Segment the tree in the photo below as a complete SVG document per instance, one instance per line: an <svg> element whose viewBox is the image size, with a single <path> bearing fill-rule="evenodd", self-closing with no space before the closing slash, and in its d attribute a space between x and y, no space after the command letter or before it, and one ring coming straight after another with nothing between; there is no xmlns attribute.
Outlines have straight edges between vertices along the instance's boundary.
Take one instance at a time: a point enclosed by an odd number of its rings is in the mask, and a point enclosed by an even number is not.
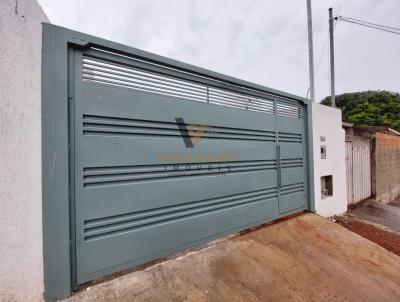
<svg viewBox="0 0 400 302"><path fill-rule="evenodd" d="M400 93L398 93L387 91L367 91L363 92L346 93L336 96L336 106L342 110L342 116L344 121L359 125L375 125L379 126L384 125L394 129L400 132ZM330 97L326 97L321 102L321 104L330 106L331 102Z"/></svg>

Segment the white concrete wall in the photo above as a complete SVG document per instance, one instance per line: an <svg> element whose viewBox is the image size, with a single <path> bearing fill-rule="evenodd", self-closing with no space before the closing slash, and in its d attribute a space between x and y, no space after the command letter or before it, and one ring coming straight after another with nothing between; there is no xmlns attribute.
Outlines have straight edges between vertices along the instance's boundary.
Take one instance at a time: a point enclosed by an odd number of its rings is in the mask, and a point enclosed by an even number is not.
<svg viewBox="0 0 400 302"><path fill-rule="evenodd" d="M312 104L312 110L313 132L314 162L315 198L315 202L316 212L321 215L327 217L339 214L346 212L347 208L346 180L345 163L345 132L342 128L341 110L318 104ZM333 179L333 196L326 198L321 198L321 183L320 178L327 175L332 175ZM321 159L320 147L325 144L327 152L326 159Z"/></svg>
<svg viewBox="0 0 400 302"><path fill-rule="evenodd" d="M42 230L41 156L41 25L41 21L49 21L36 0L0 0L0 164L0 298L0 302L16 301L33 302L42 301L43 291Z"/></svg>

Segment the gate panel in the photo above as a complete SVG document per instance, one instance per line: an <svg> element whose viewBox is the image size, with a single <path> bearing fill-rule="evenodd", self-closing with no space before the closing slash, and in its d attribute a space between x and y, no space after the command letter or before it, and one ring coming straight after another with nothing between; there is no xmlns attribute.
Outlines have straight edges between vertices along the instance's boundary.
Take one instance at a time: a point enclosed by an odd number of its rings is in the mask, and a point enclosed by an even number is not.
<svg viewBox="0 0 400 302"><path fill-rule="evenodd" d="M254 98L226 90L201 86L156 73L119 65L91 55L90 60L77 53L75 71L75 186L77 283L82 283L142 263L223 234L242 229L276 218L288 212L306 209L304 155L304 123L302 109L299 103L280 100L271 101Z"/></svg>
<svg viewBox="0 0 400 302"><path fill-rule="evenodd" d="M302 108L299 104L279 101L276 106L277 110L276 121L279 156L279 179L278 183L279 193L279 213L282 214L306 207L306 186L305 181L304 154L304 124Z"/></svg>
<svg viewBox="0 0 400 302"><path fill-rule="evenodd" d="M351 137L352 140L346 141L346 167L348 202L349 205L357 203L371 196L371 144L370 140L356 137Z"/></svg>

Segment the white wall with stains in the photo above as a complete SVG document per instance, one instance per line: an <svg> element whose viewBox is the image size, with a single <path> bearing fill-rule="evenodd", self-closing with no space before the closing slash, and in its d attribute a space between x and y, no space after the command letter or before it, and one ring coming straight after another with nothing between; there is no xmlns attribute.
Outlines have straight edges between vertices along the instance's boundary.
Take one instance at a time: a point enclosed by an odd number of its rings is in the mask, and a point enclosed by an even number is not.
<svg viewBox="0 0 400 302"><path fill-rule="evenodd" d="M321 215L327 217L344 213L347 209L346 176L345 155L345 132L342 128L342 118L340 109L330 107L314 103L312 107L313 141L314 162L315 204L316 212ZM321 197L321 177L332 175L333 187L332 196L326 197ZM325 146L326 152L326 159L321 159L321 147Z"/></svg>
<svg viewBox="0 0 400 302"><path fill-rule="evenodd" d="M4 302L13 301L27 301L31 302L42 301L43 291L42 230L41 159L41 39L41 22L49 20L36 0L0 0L0 164L0 273L0 301Z"/></svg>

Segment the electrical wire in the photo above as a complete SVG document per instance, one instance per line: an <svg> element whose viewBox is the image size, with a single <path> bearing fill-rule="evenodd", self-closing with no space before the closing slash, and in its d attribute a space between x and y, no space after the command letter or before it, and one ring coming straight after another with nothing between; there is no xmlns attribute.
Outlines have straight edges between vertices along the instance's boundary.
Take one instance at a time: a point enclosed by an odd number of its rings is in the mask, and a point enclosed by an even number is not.
<svg viewBox="0 0 400 302"><path fill-rule="evenodd" d="M334 30L335 30L337 21L341 21L350 23L382 31L387 32L398 35L400 35L400 28L389 26L374 23L367 21L362 20L348 17L345 17L337 14L341 11L339 10L336 14L334 26ZM320 64L324 55L327 42L329 38L329 32L328 35L323 45L322 52L320 57L318 60L314 77L316 78L317 75L319 70ZM307 98L310 91L310 86L307 91Z"/></svg>
<svg viewBox="0 0 400 302"><path fill-rule="evenodd" d="M337 21L341 21L350 23L358 25L375 29L387 32L398 35L400 35L400 28L398 28L390 26L382 25L370 22L357 19L348 17L344 17L337 14L336 14L334 26L333 30L335 30ZM323 45L322 52L317 64L316 68L315 77L317 76L320 64L324 55L327 42L329 38L329 32L328 35ZM328 71L328 75L329 87L330 85L330 74ZM310 87L307 92L307 97L310 90Z"/></svg>
<svg viewBox="0 0 400 302"><path fill-rule="evenodd" d="M325 51L327 43L329 39L329 30L328 28L328 33L323 45L322 51L319 60L318 58L315 74L315 78L317 75L319 70L320 64L323 58ZM337 22L337 20L335 20L334 27L333 26L333 31L335 31Z"/></svg>
<svg viewBox="0 0 400 302"><path fill-rule="evenodd" d="M334 19L341 21L350 23L362 26L371 28L398 35L400 35L400 28L393 27L382 25L377 24L352 18L347 18L342 16L338 16Z"/></svg>
<svg viewBox="0 0 400 302"><path fill-rule="evenodd" d="M323 45L322 49L321 54L317 62L317 64L315 70L314 78L318 78L317 77L319 71L320 65L324 56L327 43L329 39L329 30L328 28L328 33L326 38L323 44ZM337 20L335 20L333 29L335 32L337 21ZM311 87L309 87L306 94L308 99L308 97Z"/></svg>
<svg viewBox="0 0 400 302"><path fill-rule="evenodd" d="M351 21L365 23L370 25L375 26L381 27L393 30L400 31L400 28L393 27L389 26L383 25L378 24L367 21L365 21L349 17L344 17L337 14L337 17L344 19L353 20Z"/></svg>
<svg viewBox="0 0 400 302"><path fill-rule="evenodd" d="M400 35L400 32L398 32L382 28L368 25L366 24L364 24L352 21L343 19L339 19L339 20L350 23L356 24L362 26L371 28L379 30L386 32L388 32L393 34Z"/></svg>

